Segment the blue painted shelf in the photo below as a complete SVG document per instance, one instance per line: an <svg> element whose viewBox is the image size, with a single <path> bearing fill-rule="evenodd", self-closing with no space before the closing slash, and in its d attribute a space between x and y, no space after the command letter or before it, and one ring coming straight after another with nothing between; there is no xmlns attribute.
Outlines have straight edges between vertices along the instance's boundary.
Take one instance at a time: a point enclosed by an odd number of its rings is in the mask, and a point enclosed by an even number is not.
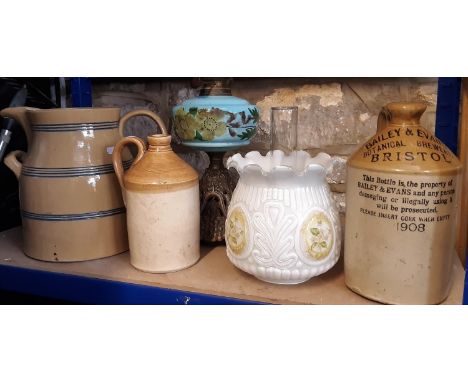
<svg viewBox="0 0 468 382"><path fill-rule="evenodd" d="M104 259L84 262L64 263L51 263L34 260L24 255L21 250L21 226L0 233L0 290L7 291L88 304L259 304L263 301L251 301L225 295L177 289L177 285L188 290L186 281L194 278L193 270L180 271L175 274L162 275L148 274L134 269L129 262L128 253L121 254ZM202 252L207 255L209 250L205 247ZM202 271L201 278L206 270L199 266ZM203 291L203 286L198 289ZM175 278L175 282L170 281Z"/></svg>

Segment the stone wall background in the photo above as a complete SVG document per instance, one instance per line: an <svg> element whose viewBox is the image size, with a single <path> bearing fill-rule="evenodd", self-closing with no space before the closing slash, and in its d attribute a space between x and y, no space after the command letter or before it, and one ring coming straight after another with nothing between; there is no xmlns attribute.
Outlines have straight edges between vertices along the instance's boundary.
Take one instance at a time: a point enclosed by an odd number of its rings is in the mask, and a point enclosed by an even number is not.
<svg viewBox="0 0 468 382"><path fill-rule="evenodd" d="M437 96L437 78L235 78L232 84L233 95L246 99L251 103L256 104L260 111L259 131L247 149L265 151L269 149L270 135L270 108L274 106L298 106L298 149L302 149L314 154L320 151L326 151L334 157L334 163L328 175L328 180L334 192L340 210L344 211L345 168L346 160L353 151L375 133L378 114L382 106L393 101L424 101L428 107L422 118L422 125L434 133ZM176 152L198 170L201 175L209 163L207 155L182 146L172 131L171 120L171 108L186 99L197 96L199 89L192 86L193 82L191 78L138 79L126 79L98 80L93 81L93 105L98 107L109 106L117 106L122 108L122 114L137 108L147 108L159 114L167 124L172 133ZM154 124L144 117L138 117L129 121L125 130L126 135L136 135L143 138L155 132Z"/></svg>
<svg viewBox="0 0 468 382"><path fill-rule="evenodd" d="M377 115L383 105L393 101L424 101L429 106L422 119L423 126L434 131L437 94L437 78L270 78L241 78L233 80L232 93L257 105L260 110L260 129L255 139L255 143L268 143L270 135L269 127L270 111L271 106L299 106L298 139L298 149L334 147L340 152L340 146L361 144L375 132ZM191 86L191 79L140 79L136 78L108 81L96 80L93 86L93 98L94 106L119 106L124 108L123 112L140 107L145 107L159 113L169 126L171 108L179 103L198 94L198 89ZM146 131L150 123L138 119L129 123L128 132L143 136L153 130Z"/></svg>

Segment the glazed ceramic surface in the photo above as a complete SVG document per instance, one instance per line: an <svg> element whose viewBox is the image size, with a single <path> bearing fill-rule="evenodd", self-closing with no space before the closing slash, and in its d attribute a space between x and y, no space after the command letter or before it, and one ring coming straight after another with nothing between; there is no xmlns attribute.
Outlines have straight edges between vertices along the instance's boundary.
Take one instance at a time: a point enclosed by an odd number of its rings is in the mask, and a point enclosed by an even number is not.
<svg viewBox="0 0 468 382"><path fill-rule="evenodd" d="M161 273L177 271L188 267L197 262L200 256L200 210L198 173L172 151L170 144L171 140L161 119L155 114L146 110L136 110L125 115L120 122L121 130L129 118L139 115L146 115L157 122L163 133L148 137L149 148L139 137L124 137L116 146L113 156L114 167L120 183L127 209L127 221L131 263L135 268L148 272ZM121 152L127 144L135 144L138 149L138 154L129 170L124 173Z"/></svg>
<svg viewBox="0 0 468 382"><path fill-rule="evenodd" d="M287 156L281 151L276 150L263 156L257 152L251 152L242 157L239 153L228 159L226 166L236 168L241 175L229 206L226 222L226 239L227 255L234 265L264 281L281 284L298 284L327 271L337 263L340 254L341 240L339 217L328 185L325 179L326 170L331 162L331 157L324 153L312 158L304 151L296 151Z"/></svg>
<svg viewBox="0 0 468 382"><path fill-rule="evenodd" d="M449 292L453 258L455 251L455 238L461 165L455 155L435 136L421 127L419 120L426 107L423 103L399 103L387 104L379 118L378 131L348 161L346 202L345 265L345 282L350 289L368 298L386 303L421 304L438 303L444 300Z"/></svg>
<svg viewBox="0 0 468 382"><path fill-rule="evenodd" d="M256 132L259 115L256 106L250 104L245 100L231 95L231 89L219 83L215 83L204 88L199 96L188 100L173 108L173 121L176 133L185 145L206 151L225 151L247 145Z"/></svg>
<svg viewBox="0 0 468 382"><path fill-rule="evenodd" d="M2 110L1 116L14 118L23 126L28 140L28 154L18 151L10 153L5 160L6 165L15 173L19 180L21 209L23 226L23 250L29 256L40 260L53 261L77 261L95 259L113 255L128 250L124 205L112 164L112 151L115 144L119 139L118 124L120 116L120 108L107 108L53 109L43 110L27 108L11 108ZM127 150L124 154L125 167L131 164L131 155Z"/></svg>

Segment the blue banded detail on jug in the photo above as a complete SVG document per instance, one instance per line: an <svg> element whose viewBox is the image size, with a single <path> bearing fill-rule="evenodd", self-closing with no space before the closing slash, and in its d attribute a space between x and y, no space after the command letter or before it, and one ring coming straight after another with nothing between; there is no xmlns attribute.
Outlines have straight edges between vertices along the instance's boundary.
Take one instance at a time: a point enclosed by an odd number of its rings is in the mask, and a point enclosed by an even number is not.
<svg viewBox="0 0 468 382"><path fill-rule="evenodd" d="M106 164L106 165L83 167L61 168L43 168L27 166L23 165L21 175L24 176L34 177L55 178L75 177L84 176L102 175L107 174L114 173L114 169L112 164ZM123 162L123 166L126 171L131 165L133 160L128 160Z"/></svg>
<svg viewBox="0 0 468 382"><path fill-rule="evenodd" d="M102 122L90 123L68 124L56 124L32 125L32 131L45 132L66 132L79 131L102 130L114 129L118 128L118 124L117 120L112 122Z"/></svg>
<svg viewBox="0 0 468 382"><path fill-rule="evenodd" d="M99 211L91 212L76 214L61 214L57 215L51 214L42 214L34 213L22 210L21 213L22 217L28 219L47 221L67 221L84 220L100 218L112 216L120 214L125 213L126 209L122 207L104 211Z"/></svg>

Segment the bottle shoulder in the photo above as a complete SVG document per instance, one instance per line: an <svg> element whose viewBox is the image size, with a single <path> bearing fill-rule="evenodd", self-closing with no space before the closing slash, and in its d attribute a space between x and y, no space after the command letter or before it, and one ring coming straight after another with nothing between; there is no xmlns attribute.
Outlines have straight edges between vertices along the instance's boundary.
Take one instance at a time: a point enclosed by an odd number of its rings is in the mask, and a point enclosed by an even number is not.
<svg viewBox="0 0 468 382"><path fill-rule="evenodd" d="M459 160L444 143L430 132L418 125L390 125L377 133L367 141L352 155L348 161L348 165L352 167L390 172L415 173L425 172L430 173L460 172L462 167Z"/></svg>
<svg viewBox="0 0 468 382"><path fill-rule="evenodd" d="M130 189L138 191L161 192L187 188L199 183L198 182L198 173L188 164L175 153L173 151L161 152L151 152L147 151L139 161L133 164L130 168L124 175L124 184L126 189Z"/></svg>

